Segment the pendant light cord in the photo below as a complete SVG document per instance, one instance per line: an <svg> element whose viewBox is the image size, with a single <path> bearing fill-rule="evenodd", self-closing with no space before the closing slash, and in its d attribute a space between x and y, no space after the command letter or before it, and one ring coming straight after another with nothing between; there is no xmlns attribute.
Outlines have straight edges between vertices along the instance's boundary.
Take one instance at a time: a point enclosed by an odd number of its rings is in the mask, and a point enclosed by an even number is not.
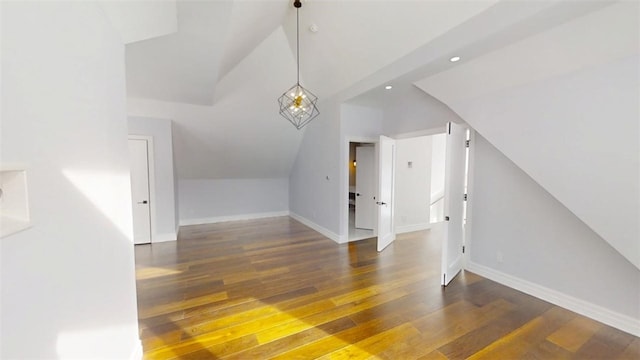
<svg viewBox="0 0 640 360"><path fill-rule="evenodd" d="M299 8L296 8L296 24L297 44L297 83L299 86L300 82L300 65L299 46Z"/></svg>

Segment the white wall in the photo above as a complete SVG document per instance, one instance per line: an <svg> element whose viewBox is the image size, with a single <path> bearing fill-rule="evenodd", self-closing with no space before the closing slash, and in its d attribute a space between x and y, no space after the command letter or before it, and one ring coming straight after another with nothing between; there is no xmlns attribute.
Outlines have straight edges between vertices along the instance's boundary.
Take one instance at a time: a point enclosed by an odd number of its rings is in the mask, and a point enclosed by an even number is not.
<svg viewBox="0 0 640 360"><path fill-rule="evenodd" d="M383 134L383 114L381 110L376 108L362 106L349 104L342 104L340 107L340 115L341 133L344 138L377 139Z"/></svg>
<svg viewBox="0 0 640 360"><path fill-rule="evenodd" d="M342 165L340 169L340 209L339 213L340 219L340 232L342 241L348 238L348 184L345 180L346 173L344 160L349 158L347 153L349 150L348 143L352 141L357 141L371 143L377 143L379 138L383 133L382 127L383 121L383 113L380 109L364 106L345 103L340 105L340 153L339 164ZM377 193L377 176L374 182L374 188ZM373 160L376 162L375 167L375 172L377 175L377 160Z"/></svg>
<svg viewBox="0 0 640 360"><path fill-rule="evenodd" d="M348 170L340 156L343 152L348 155L348 145L340 145L340 106L333 99L321 100L319 107L321 114L304 128L304 136L289 178L289 207L292 215L301 217L316 225L315 229L336 241L340 241L340 212L348 190L347 183Z"/></svg>
<svg viewBox="0 0 640 360"><path fill-rule="evenodd" d="M479 131L486 130L489 138L500 149L595 231L637 266L640 266L640 201L640 149L639 124L640 74L638 69L639 57L633 57L563 77L487 97L472 106L469 116Z"/></svg>
<svg viewBox="0 0 640 360"><path fill-rule="evenodd" d="M332 98L322 103L322 114L306 128L302 144L290 176L290 212L310 221L315 228L336 241L346 241L348 228L347 207L348 181L348 167L345 162L349 161L349 150L348 141L375 141L383 133L384 123L393 119L385 119L383 111L379 109L347 103L339 104ZM451 120L460 121L459 117L447 108L442 118L446 122ZM433 124L425 116L422 130L432 131ZM419 123L414 123L410 130L419 130Z"/></svg>
<svg viewBox="0 0 640 360"><path fill-rule="evenodd" d="M283 62L272 54L291 53L283 30L279 27L228 74L217 82L209 74L196 92L193 86L202 79L202 73L184 63L184 69L178 67L174 69L170 62L162 62L161 66L173 69L167 74L175 75L153 81L152 84L164 84L143 91L136 96L142 96L156 90L169 93L158 97L203 98L207 104L212 102L215 88L216 99L212 107L185 103L153 100L133 97L137 93L130 91L127 101L128 115L157 118L171 119L175 125L173 134L176 171L180 179L233 178L277 178L288 177L298 150L303 134L278 114L277 95L291 86L291 78L280 74L292 75L291 68L295 66L294 57L287 58L292 63ZM149 69L146 47L143 42L127 46L127 54L139 45L140 56L134 68L142 81ZM204 49L197 37L185 33L189 40L190 48L195 47L200 60ZM203 5L208 11L220 7L232 7L231 2L213 1ZM173 74L176 69L186 71L192 81L186 81L178 74ZM199 2L179 2L188 14L189 7L196 7ZM160 53L164 42L160 41L151 46ZM206 73L215 73L214 62L209 62ZM181 37L172 37L169 43ZM274 98L264 94L276 94ZM145 87L151 83L142 82ZM217 17L221 14L213 10ZM244 111L249 106L251 111Z"/></svg>
<svg viewBox="0 0 640 360"><path fill-rule="evenodd" d="M431 170L432 146L432 137L428 136L396 140L395 187L394 211L396 232L400 233L425 229L430 227L430 208ZM412 162L409 168L408 162Z"/></svg>
<svg viewBox="0 0 640 360"><path fill-rule="evenodd" d="M125 93L124 47L101 9L94 3L68 2L1 2L2 20L2 101L1 164L19 163L27 165L29 199L33 227L0 240L1 252L1 359L26 359L91 358L128 359L137 351L141 351L138 333L132 230Z"/></svg>
<svg viewBox="0 0 640 360"><path fill-rule="evenodd" d="M431 136L432 140L431 187L431 199L432 203L437 197L444 195L445 168L446 152L446 133Z"/></svg>
<svg viewBox="0 0 640 360"><path fill-rule="evenodd" d="M178 189L179 183L177 171L175 170L176 158L175 152L173 152L173 163L174 165L173 178L174 190L173 188L175 209L174 214L174 222L179 229L180 221L180 215L179 211L180 207L179 194L179 187ZM172 121L171 123L171 129L172 134L174 133L175 125ZM172 139L172 147L174 147L174 142Z"/></svg>
<svg viewBox="0 0 640 360"><path fill-rule="evenodd" d="M171 119L175 169L177 180L177 193L176 200L180 225L212 222L271 215L281 215L287 212L289 200L288 181L285 174L289 174L289 168L297 150L297 141L288 136L282 141L278 141L279 137L276 130L285 120L276 116L274 123L279 125L257 135L252 132L239 134L225 129L229 108L227 103L223 109L219 106L201 106L182 103L175 103L144 99L129 98L127 102L129 116ZM271 142L276 140L277 146L265 145L263 141ZM298 131L289 124L285 131ZM210 129L211 122L219 124L214 130ZM246 147L239 146L247 143Z"/></svg>
<svg viewBox="0 0 640 360"><path fill-rule="evenodd" d="M459 116L452 111L448 106L416 87L412 85L409 88L405 89L399 94L393 94L393 98L388 99L383 105L384 118L383 127L384 133L392 137L399 134L404 134L423 131L427 129L443 129L448 122L462 122ZM400 89L394 89L390 91L399 91Z"/></svg>
<svg viewBox="0 0 640 360"><path fill-rule="evenodd" d="M177 17L176 0L166 0L162 1L142 1L136 2L126 1L105 1L101 2L101 6L110 20L113 27L117 30L120 35L122 42L126 44L149 39L170 34L178 30Z"/></svg>
<svg viewBox="0 0 640 360"><path fill-rule="evenodd" d="M184 225L210 223L223 221L271 216L282 216L287 214L289 209L289 186L287 177L278 179L179 179L180 215L180 224Z"/></svg>
<svg viewBox="0 0 640 360"><path fill-rule="evenodd" d="M172 125L172 120L137 117L128 117L128 124L129 134L134 135L145 135L153 137L153 147L155 186L155 201L151 203L155 210L155 221L152 221L152 242L175 240L177 239L178 224L176 221L176 214L177 212L175 188L175 174L173 160Z"/></svg>
<svg viewBox="0 0 640 360"><path fill-rule="evenodd" d="M640 331L637 324L640 319L640 271L636 268L551 195L477 133L474 143L473 183L470 195L471 216L470 269L475 272L474 263L517 279L526 281L561 294L562 305L579 312L583 309L591 310L588 315L602 321L621 318L616 325L635 322L636 331ZM592 305L605 309L594 313ZM575 298L579 301L566 301L567 296ZM498 261L498 252L502 253L503 262ZM597 315L609 315L603 319Z"/></svg>
<svg viewBox="0 0 640 360"><path fill-rule="evenodd" d="M420 82L420 86L445 102L493 144L631 262L640 268L640 167L639 107L640 91L640 31L640 4L636 2L614 2L613 4L564 24L454 67Z"/></svg>

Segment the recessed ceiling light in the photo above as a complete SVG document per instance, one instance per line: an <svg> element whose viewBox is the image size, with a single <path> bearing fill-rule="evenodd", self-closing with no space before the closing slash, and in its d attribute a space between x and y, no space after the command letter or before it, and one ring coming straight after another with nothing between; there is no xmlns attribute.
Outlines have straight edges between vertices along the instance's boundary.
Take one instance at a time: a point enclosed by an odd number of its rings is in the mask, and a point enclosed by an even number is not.
<svg viewBox="0 0 640 360"><path fill-rule="evenodd" d="M450 59L451 62L456 62L460 60L461 58L458 56L455 56L451 58Z"/></svg>
<svg viewBox="0 0 640 360"><path fill-rule="evenodd" d="M393 86L392 85L388 85L384 87L386 88L384 89L389 90L393 88Z"/></svg>

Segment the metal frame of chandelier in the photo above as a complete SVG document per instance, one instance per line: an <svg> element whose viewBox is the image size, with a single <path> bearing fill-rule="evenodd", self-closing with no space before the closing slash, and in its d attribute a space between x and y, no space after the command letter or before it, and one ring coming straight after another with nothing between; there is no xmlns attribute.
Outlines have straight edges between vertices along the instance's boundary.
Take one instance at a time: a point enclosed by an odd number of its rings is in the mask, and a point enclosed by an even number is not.
<svg viewBox="0 0 640 360"><path fill-rule="evenodd" d="M306 125L312 120L320 114L317 105L318 97L300 85L300 66L299 43L299 9L302 5L301 0L294 0L294 6L296 9L296 29L297 41L296 45L297 55L297 83L281 95L278 100L281 115L289 121L299 130Z"/></svg>

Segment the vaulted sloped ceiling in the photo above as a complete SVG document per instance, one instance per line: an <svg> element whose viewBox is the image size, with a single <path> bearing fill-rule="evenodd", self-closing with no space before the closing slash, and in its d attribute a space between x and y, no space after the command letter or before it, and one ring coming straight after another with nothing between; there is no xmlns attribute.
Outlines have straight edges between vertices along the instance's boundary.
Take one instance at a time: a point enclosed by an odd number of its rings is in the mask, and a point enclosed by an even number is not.
<svg viewBox="0 0 640 360"><path fill-rule="evenodd" d="M283 61L273 54L290 51L282 28L277 28L216 85L222 95L213 106L161 101L150 99L128 99L129 115L174 119L174 138L175 166L181 179L216 178L275 178L288 176L300 142L302 133L297 130L278 114L275 96L292 84L288 76L295 60L290 56Z"/></svg>
<svg viewBox="0 0 640 360"><path fill-rule="evenodd" d="M268 36L274 32L274 30L281 26L286 16L291 13L291 8L288 1L235 1L232 8L231 17L225 43L222 49L222 60L219 69L219 75L221 78L226 75L247 56Z"/></svg>
<svg viewBox="0 0 640 360"><path fill-rule="evenodd" d="M288 177L304 131L298 131L278 114L277 98L296 81L295 52L295 9L290 0L256 1L185 1L177 0L177 33L129 44L126 48L127 86L130 115L173 119L175 126L174 141L179 178L251 178ZM300 18L301 83L322 99L344 89L496 4L496 0L478 1L303 1ZM319 30L315 33L309 30L310 24L316 24ZM321 116L316 121L321 121L324 115L321 107Z"/></svg>
<svg viewBox="0 0 640 360"><path fill-rule="evenodd" d="M177 32L168 35L129 44L126 48L126 60L127 92L129 97L146 98L194 104L211 105L216 84L218 80L218 70L222 57L220 49L224 45L233 3L226 1L177 1Z"/></svg>
<svg viewBox="0 0 640 360"><path fill-rule="evenodd" d="M519 41L417 81L417 86L447 104L488 140L634 265L640 269L640 249L638 219L640 212L638 204L640 159L638 131L639 108L640 6L637 2L599 2L594 10Z"/></svg>

